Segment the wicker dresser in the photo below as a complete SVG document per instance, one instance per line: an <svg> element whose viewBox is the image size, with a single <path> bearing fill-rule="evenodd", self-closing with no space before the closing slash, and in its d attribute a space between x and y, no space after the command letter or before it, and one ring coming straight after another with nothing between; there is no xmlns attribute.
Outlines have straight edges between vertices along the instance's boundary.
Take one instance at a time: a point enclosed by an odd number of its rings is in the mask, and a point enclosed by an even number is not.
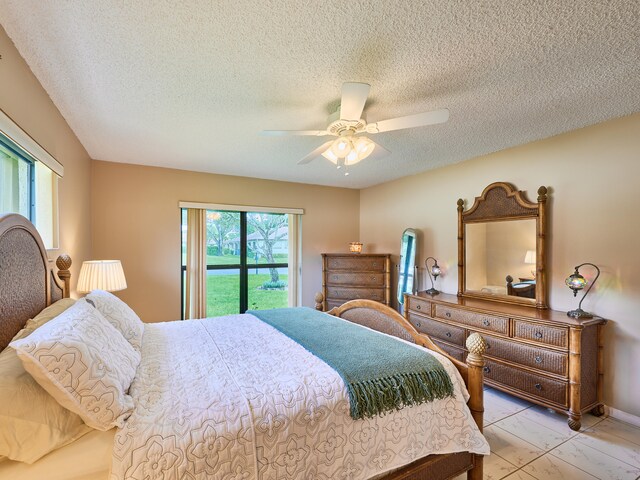
<svg viewBox="0 0 640 480"><path fill-rule="evenodd" d="M324 310L326 311L353 299L369 299L390 305L390 254L369 254L323 253L323 282Z"/></svg>
<svg viewBox="0 0 640 480"><path fill-rule="evenodd" d="M580 320L568 317L563 311L543 310L480 299L464 298L446 294L432 295L421 292L416 295L406 295L405 316L418 330L429 335L435 343L452 356L462 361L466 358L465 340L473 332L480 332L488 344L484 371L486 384L537 404L564 412L569 416L568 425L575 430L580 429L581 415L585 410L602 416L602 357L601 328L607 321L598 317Z"/></svg>

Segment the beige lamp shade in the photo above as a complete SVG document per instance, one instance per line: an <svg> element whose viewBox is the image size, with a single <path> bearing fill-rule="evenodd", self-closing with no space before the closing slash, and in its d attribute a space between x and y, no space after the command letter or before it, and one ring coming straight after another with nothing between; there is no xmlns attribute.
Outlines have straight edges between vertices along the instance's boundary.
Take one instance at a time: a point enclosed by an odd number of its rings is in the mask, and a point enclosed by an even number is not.
<svg viewBox="0 0 640 480"><path fill-rule="evenodd" d="M526 253L524 261L525 264L536 264L536 251L534 250L528 250Z"/></svg>
<svg viewBox="0 0 640 480"><path fill-rule="evenodd" d="M80 273L77 288L78 292L85 293L98 289L110 292L119 291L127 288L127 285L123 270L122 265L120 260L98 260L96 261L87 261L83 262Z"/></svg>

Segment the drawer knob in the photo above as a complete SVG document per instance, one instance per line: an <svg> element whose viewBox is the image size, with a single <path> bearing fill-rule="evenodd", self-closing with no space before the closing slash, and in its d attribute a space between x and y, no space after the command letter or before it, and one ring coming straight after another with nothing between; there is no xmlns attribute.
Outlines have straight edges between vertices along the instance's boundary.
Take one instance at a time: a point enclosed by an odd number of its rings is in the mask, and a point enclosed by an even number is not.
<svg viewBox="0 0 640 480"><path fill-rule="evenodd" d="M543 336L542 332L538 331L536 332L535 333L535 338L537 339L541 339Z"/></svg>
<svg viewBox="0 0 640 480"><path fill-rule="evenodd" d="M445 334L449 339L452 335L451 332L446 332Z"/></svg>
<svg viewBox="0 0 640 480"><path fill-rule="evenodd" d="M488 326L490 325L490 321L487 319L483 319L483 322L482 322L484 326Z"/></svg>
<svg viewBox="0 0 640 480"><path fill-rule="evenodd" d="M490 367L486 366L483 368L483 372L486 373L490 373L491 371Z"/></svg>
<svg viewBox="0 0 640 480"><path fill-rule="evenodd" d="M373 262L373 267L377 267L378 266L377 262Z"/></svg>
<svg viewBox="0 0 640 480"><path fill-rule="evenodd" d="M333 277L333 280L337 280L338 278L337 274L336 276L335 274Z"/></svg>
<svg viewBox="0 0 640 480"><path fill-rule="evenodd" d="M445 315L448 319L449 318L451 317L451 313L450 312L446 312Z"/></svg>
<svg viewBox="0 0 640 480"><path fill-rule="evenodd" d="M543 361L541 356L536 356L534 360L535 360L536 363L541 364L542 362Z"/></svg>
<svg viewBox="0 0 640 480"><path fill-rule="evenodd" d="M421 306L419 305L417 305L416 308L417 310L421 310Z"/></svg>
<svg viewBox="0 0 640 480"><path fill-rule="evenodd" d="M535 386L536 389L540 391L542 390L542 385L540 383L536 383Z"/></svg>
<svg viewBox="0 0 640 480"><path fill-rule="evenodd" d="M421 327L421 322L416 322L416 326L419 327Z"/></svg>

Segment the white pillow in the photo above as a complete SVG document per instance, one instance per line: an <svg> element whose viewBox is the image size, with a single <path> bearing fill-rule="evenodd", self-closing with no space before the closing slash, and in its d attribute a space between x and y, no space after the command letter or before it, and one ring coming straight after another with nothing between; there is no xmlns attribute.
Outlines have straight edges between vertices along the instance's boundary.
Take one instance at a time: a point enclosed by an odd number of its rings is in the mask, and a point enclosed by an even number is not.
<svg viewBox="0 0 640 480"><path fill-rule="evenodd" d="M25 368L41 386L63 406L79 415L86 424L95 429L106 431L115 426L122 427L125 419L130 415L133 408L133 400L127 393L141 359L140 355L101 314L84 300L80 300L60 315L39 328L26 338L11 342Z"/></svg>
<svg viewBox="0 0 640 480"><path fill-rule="evenodd" d="M82 420L78 415L63 407L34 380L25 370L14 349L8 348L0 352L0 463L5 456L13 460L31 464L48 453L73 441L92 430ZM25 333L23 328L19 333L26 337L30 332ZM17 334L14 340L19 338Z"/></svg>
<svg viewBox="0 0 640 480"><path fill-rule="evenodd" d="M144 329L143 323L137 315L127 304L111 293L101 290L94 290L84 298L88 299L98 310L122 335L133 347L137 352L141 351L142 338Z"/></svg>
<svg viewBox="0 0 640 480"><path fill-rule="evenodd" d="M44 309L36 316L32 319L28 319L23 329L18 332L12 340L15 340L25 338L39 327L51 320L72 306L77 301L74 299L68 298L64 298L52 304Z"/></svg>

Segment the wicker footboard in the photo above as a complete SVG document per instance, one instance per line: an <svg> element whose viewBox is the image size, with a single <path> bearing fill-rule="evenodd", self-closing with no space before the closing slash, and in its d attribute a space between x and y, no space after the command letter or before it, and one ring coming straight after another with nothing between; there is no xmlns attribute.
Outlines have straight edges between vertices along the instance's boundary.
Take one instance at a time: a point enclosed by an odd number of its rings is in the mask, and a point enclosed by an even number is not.
<svg viewBox="0 0 640 480"><path fill-rule="evenodd" d="M464 380L470 395L468 406L478 427L482 433L483 423L483 369L485 362L483 356L487 344L477 332L468 337L466 344L469 351L466 364L452 357L439 347L426 335L417 331L406 319L391 308L383 304L369 300L352 300L327 312L331 314L376 330L417 344L438 352L447 357L456 367ZM468 470L468 480L482 480L483 472L483 457L466 452L444 455L431 455L418 460L407 466L379 478L383 480L442 480L452 478ZM322 310L322 294L316 294L316 309Z"/></svg>

